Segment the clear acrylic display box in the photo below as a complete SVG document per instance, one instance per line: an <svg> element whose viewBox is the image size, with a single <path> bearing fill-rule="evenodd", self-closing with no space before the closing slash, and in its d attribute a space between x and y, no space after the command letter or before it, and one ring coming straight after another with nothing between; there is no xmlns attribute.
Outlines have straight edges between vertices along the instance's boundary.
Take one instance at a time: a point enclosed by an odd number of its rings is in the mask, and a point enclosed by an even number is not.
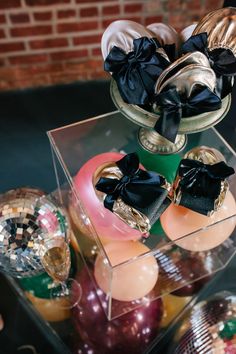
<svg viewBox="0 0 236 354"><path fill-rule="evenodd" d="M164 156L156 156L142 150L137 140L138 127L124 117L117 111L50 131L48 135L50 140L60 199L62 204L66 207L71 218L72 227L84 261L90 273L91 281L95 284L101 304L109 320L113 319L134 309L143 304L148 300L154 300L166 294L171 293L197 280L207 276L225 267L235 253L236 247L236 229L225 242L210 250L198 252L192 252L180 247L184 240L192 240L198 236L200 242L209 230L217 234L222 226L229 222L236 224L236 218L235 214L216 223L186 235L182 235L174 242L167 237L158 221L147 239L136 242L144 242L149 251L115 266L112 266L103 244L91 219L86 211L87 207L82 202L80 196L80 190L75 188L74 178L82 166L95 155L107 152L117 152L128 153L136 151L139 155L142 163L146 168L151 170L150 165L155 165L156 171L165 176L171 182L179 161L187 151L196 146L206 145L218 149L224 156L229 166L236 167L236 154L233 150L214 128L199 133L188 135L188 141L185 149L176 155ZM131 301L115 301L112 294L114 275L121 274L126 274L131 264L138 264L149 257L155 257L160 272L153 290L142 298ZM105 295L99 288L94 277L94 267L98 254L103 260L103 264L106 268L106 273L109 284L109 288ZM236 179L235 175L230 178L230 190L236 199Z"/></svg>

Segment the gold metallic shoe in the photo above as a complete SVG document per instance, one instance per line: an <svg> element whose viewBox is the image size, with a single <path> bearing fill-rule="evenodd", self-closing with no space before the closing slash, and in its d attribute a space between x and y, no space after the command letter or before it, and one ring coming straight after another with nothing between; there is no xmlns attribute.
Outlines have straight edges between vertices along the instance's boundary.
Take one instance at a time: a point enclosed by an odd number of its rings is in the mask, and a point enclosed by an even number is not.
<svg viewBox="0 0 236 354"><path fill-rule="evenodd" d="M119 20L111 23L107 28L103 34L101 42L101 48L104 61L108 55L113 47L116 46L123 50L127 53L133 51L133 39L137 39L142 37L153 38L153 33L140 24L133 21L125 20Z"/></svg>
<svg viewBox="0 0 236 354"><path fill-rule="evenodd" d="M221 9L211 12L207 15L199 22L194 31L193 34L194 35L205 32L208 34L208 49L211 51L218 48L222 48L231 50L235 57L236 55L236 8L230 7Z"/></svg>
<svg viewBox="0 0 236 354"><path fill-rule="evenodd" d="M201 65L194 64L190 64L181 69L174 75L162 83L157 93L161 92L166 88L176 87L176 89L179 93L184 94L186 98L190 97L196 87L203 86L208 87L212 91L214 91L216 84L216 76L213 70L210 68L205 67Z"/></svg>
<svg viewBox="0 0 236 354"><path fill-rule="evenodd" d="M164 82L173 77L183 68L191 64L200 65L201 67L210 68L210 66L209 62L207 58L203 53L199 52L194 52L192 53L188 53L184 55L180 58L178 59L166 68L159 77L156 83L155 88L155 92L159 93Z"/></svg>
<svg viewBox="0 0 236 354"><path fill-rule="evenodd" d="M176 48L178 48L180 43L180 39L178 34L176 30L171 26L163 23L154 23L147 26L147 29L153 33L153 37L157 38L161 45L168 45L175 44Z"/></svg>

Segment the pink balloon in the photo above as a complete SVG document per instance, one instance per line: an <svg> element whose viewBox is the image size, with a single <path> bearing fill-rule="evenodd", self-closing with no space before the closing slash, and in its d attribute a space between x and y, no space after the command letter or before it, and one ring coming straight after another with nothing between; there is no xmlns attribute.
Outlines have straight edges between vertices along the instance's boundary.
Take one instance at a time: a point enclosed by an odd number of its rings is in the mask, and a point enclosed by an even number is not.
<svg viewBox="0 0 236 354"><path fill-rule="evenodd" d="M111 321L108 321L89 276L86 268L82 268L84 269L77 275L77 279L82 288L82 297L80 303L72 311L72 318L75 328L83 342L77 342L75 353L88 354L117 354L122 353L137 354L141 354L152 340L156 337L158 333L163 312L163 306L161 298L152 302L148 302L140 307ZM131 304L113 300L113 306L116 306L121 313L124 305ZM97 290L100 291L99 297L101 301L105 300L106 295L103 293L101 296L101 290Z"/></svg>
<svg viewBox="0 0 236 354"><path fill-rule="evenodd" d="M96 194L93 184L93 177L98 168L107 163L115 162L121 159L124 155L117 153L110 152L97 155L92 158L83 165L77 174L74 179L74 185L79 198L86 211L87 214L96 230L97 233L101 240L105 242L109 240L117 240L121 241L134 240L139 240L142 236L138 230L133 229L115 215L109 210L104 207L103 203ZM78 224L78 228L81 229L81 225L79 223L83 225L83 219L79 220L79 214L77 221L74 217L73 221ZM75 196L72 197L72 208L76 203Z"/></svg>

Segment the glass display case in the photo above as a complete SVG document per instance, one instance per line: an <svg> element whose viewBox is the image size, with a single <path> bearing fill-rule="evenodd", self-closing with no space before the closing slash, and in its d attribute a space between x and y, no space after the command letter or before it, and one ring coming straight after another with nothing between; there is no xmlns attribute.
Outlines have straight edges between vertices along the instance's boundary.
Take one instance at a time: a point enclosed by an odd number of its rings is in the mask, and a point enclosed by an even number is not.
<svg viewBox="0 0 236 354"><path fill-rule="evenodd" d="M166 235L159 220L154 224L148 238L139 238L124 240L121 247L130 243L137 244L141 252L113 266L109 258L111 253L107 251L108 242L95 221L81 195L80 184L76 185L76 176L94 156L106 153L124 153L137 152L141 163L146 169L153 170L165 176L169 183L173 181L180 161L186 152L196 146L206 145L218 149L224 156L229 165L236 167L236 154L214 128L201 133L189 135L185 149L178 154L166 156L151 154L140 147L137 140L138 128L117 111L48 132L50 141L58 188L53 194L67 210L73 232L71 237L73 274L80 284L82 291L79 304L71 310L61 310L58 303L48 297L48 282L46 274L18 282L11 280L17 294L27 308L33 322L38 323L45 336L54 346L56 353L128 353L163 353L166 349L177 321L204 293L218 285L221 272L214 274L218 270L223 269L231 260L235 252L235 229L236 215L233 213L229 216L188 234L183 234L172 242ZM143 266L154 269L154 276L149 278L151 289L145 288L146 294L133 300L122 300L115 298L113 284L115 279L118 291L124 275L128 275L129 288L134 288L136 297L143 285L134 286L139 280L139 270ZM190 246L197 238L202 245L207 237L223 233L228 227L232 231L231 235L218 246L205 250L193 251L186 249L185 239ZM95 272L96 267L102 271L108 281L105 288L101 289L98 277ZM231 194L236 196L235 190L236 180L234 176L229 181ZM98 261L105 268L98 268ZM117 245L117 240L112 240L112 244ZM119 253L123 252L122 247Z"/></svg>
<svg viewBox="0 0 236 354"><path fill-rule="evenodd" d="M112 218L113 214L104 214L99 210L103 202L93 205L93 200L97 196L90 193L94 186L88 187L89 175L91 182L102 160L97 165L94 156L106 153L124 153L137 152L141 163L145 168L155 171L165 176L169 182L173 182L178 164L185 153L194 147L204 145L219 150L223 155L230 166L236 166L236 154L213 127L203 132L189 135L185 148L179 154L164 156L151 154L140 147L137 141L138 129L133 123L123 117L119 112L115 111L98 117L50 131L48 134L52 148L55 168L61 202L68 210L74 233L84 261L90 274L91 280L97 290L97 294L108 319L112 320L162 296L174 292L225 267L235 253L235 225L236 219L235 210L229 202L230 213L220 215L217 219L209 218L210 222L194 229L179 231L176 222L173 232L178 234L174 241L166 235L159 221L154 224L148 238L138 239L135 234L130 235L127 229L122 230L125 241L117 240L114 235L121 226L114 223ZM235 191L231 186L235 185L235 175L229 180L230 186L232 203L234 203ZM130 241L133 247L134 241L137 246L137 253L127 252ZM126 258L116 256L126 252ZM90 188L86 196L85 190ZM223 236L227 229L227 237ZM218 236L224 238L219 241ZM178 227L181 229L181 220Z"/></svg>

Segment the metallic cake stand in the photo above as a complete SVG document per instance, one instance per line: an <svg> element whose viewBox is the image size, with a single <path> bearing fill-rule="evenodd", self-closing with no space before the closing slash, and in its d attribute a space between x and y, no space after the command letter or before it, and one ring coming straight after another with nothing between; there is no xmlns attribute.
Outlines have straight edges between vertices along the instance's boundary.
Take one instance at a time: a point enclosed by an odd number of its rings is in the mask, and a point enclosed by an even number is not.
<svg viewBox="0 0 236 354"><path fill-rule="evenodd" d="M226 96L222 101L222 107L217 111L203 113L192 117L184 118L181 121L177 137L175 143L173 143L163 137L153 129L157 120L160 118L160 114L149 112L138 106L125 103L121 97L116 83L113 78L111 81L110 91L111 97L115 105L124 116L141 127L138 134L138 140L141 146L146 150L151 153L167 155L176 153L180 151L185 147L187 140L186 134L190 134L203 131L218 124L227 114L231 105L231 95Z"/></svg>

